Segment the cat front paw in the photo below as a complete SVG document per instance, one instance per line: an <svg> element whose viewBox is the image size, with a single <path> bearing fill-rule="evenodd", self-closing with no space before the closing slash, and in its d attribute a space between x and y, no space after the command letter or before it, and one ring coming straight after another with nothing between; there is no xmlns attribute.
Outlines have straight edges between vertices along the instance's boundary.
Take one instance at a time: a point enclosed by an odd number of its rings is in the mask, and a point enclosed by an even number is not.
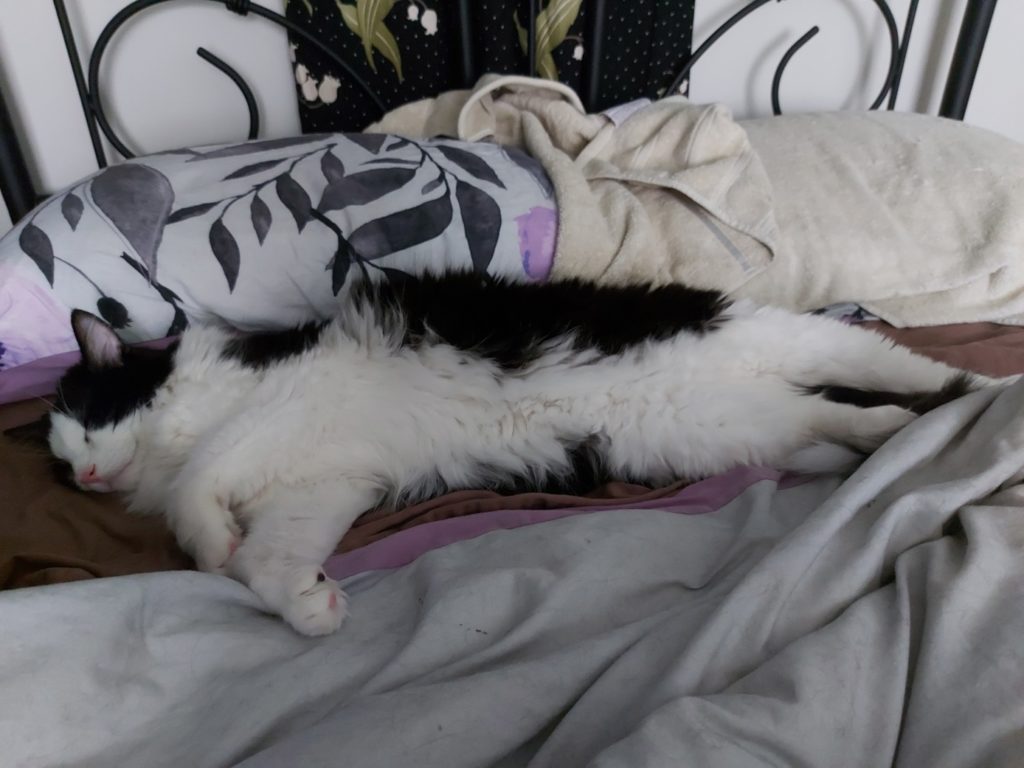
<svg viewBox="0 0 1024 768"><path fill-rule="evenodd" d="M228 563L242 542L241 532L233 525L212 526L203 532L202 536L193 542L192 553L198 569L203 572L221 575L226 575Z"/></svg>
<svg viewBox="0 0 1024 768"><path fill-rule="evenodd" d="M337 582L327 577L322 569L318 569L313 576L297 580L281 613L285 621L301 634L309 636L320 636L333 633L339 628L347 613L347 599Z"/></svg>

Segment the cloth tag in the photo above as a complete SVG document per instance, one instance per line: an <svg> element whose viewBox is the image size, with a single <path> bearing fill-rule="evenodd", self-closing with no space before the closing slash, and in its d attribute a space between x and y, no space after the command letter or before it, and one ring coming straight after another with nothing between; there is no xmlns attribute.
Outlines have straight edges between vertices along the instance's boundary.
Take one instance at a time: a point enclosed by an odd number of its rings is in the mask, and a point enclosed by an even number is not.
<svg viewBox="0 0 1024 768"><path fill-rule="evenodd" d="M651 100L647 98L642 98L609 108L601 113L617 126L621 125L631 116L641 109L651 104Z"/></svg>

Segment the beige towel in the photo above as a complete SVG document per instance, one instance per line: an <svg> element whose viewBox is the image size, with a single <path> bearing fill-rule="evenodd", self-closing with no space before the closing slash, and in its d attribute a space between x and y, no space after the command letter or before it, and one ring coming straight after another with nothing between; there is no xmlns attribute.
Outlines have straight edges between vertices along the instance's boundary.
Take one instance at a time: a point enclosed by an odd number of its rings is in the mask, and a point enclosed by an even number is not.
<svg viewBox="0 0 1024 768"><path fill-rule="evenodd" d="M1024 324L1024 145L985 130L942 118L887 112L853 112L764 118L740 123L764 163L775 192L774 206L782 237L772 265L737 292L744 297L801 311L847 301L858 302L893 325L902 327L982 321Z"/></svg>
<svg viewBox="0 0 1024 768"><path fill-rule="evenodd" d="M595 115L587 115L572 89L548 80L493 76L482 78L473 91L457 91L397 108L367 130L417 136L449 135L464 140L488 140L521 147L542 162L556 187L560 219L553 278L577 278L612 283L647 282L682 282L692 286L730 291L739 287L770 264L776 238L771 185L744 132L722 106L697 106L678 96L651 103L643 100Z"/></svg>

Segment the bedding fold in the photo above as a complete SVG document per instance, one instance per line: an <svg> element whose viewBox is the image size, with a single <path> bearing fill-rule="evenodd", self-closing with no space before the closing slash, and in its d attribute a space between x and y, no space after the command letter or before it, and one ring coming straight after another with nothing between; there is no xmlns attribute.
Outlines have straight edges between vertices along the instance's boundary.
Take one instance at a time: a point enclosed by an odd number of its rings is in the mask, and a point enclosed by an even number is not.
<svg viewBox="0 0 1024 768"><path fill-rule="evenodd" d="M0 660L0 738L12 765L227 766L333 765L442 767L591 765L612 768L651 765L752 766L893 765L899 768L1013 766L1024 752L1024 557L1024 491L1017 483L1024 454L1024 383L970 394L921 418L888 442L852 476L785 484L770 476L756 479L718 508L691 515L682 507L606 510L492 532L430 550L405 567L357 573L346 580L352 615L339 633L323 639L302 638L259 609L256 598L238 583L205 574L152 574L1 593L4 647Z"/></svg>

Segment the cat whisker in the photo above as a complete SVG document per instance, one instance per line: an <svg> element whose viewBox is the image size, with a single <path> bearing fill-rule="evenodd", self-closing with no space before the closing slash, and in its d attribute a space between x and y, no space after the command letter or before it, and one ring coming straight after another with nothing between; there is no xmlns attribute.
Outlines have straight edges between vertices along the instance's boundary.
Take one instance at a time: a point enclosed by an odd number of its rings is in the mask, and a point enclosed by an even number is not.
<svg viewBox="0 0 1024 768"><path fill-rule="evenodd" d="M59 403L42 396L35 396L34 399L44 403L51 409L65 416L70 416L66 409L60 407Z"/></svg>
<svg viewBox="0 0 1024 768"><path fill-rule="evenodd" d="M51 403L52 407L60 413L71 418L71 414L66 409L62 408L60 404L66 401L62 388L63 380L57 382L56 393L56 399Z"/></svg>

